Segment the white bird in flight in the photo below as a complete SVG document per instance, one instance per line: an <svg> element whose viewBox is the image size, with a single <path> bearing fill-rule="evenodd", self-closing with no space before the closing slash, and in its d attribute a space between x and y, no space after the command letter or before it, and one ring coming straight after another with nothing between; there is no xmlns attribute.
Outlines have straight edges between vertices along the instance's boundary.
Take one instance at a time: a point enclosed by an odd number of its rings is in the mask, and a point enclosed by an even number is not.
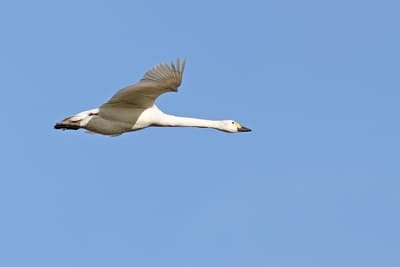
<svg viewBox="0 0 400 267"><path fill-rule="evenodd" d="M54 126L55 129L61 129L76 130L81 128L85 129L89 132L112 136L117 136L123 133L142 129L152 126L179 127L190 127L211 128L230 133L241 132L248 132L252 130L245 127L233 120L209 120L175 116L164 113L155 105L155 100L162 94L168 92L177 92L182 80L182 77L185 65L185 60L178 60L174 63L166 64L160 64L147 71L141 80L137 83L126 87L118 91L110 100L99 107L94 109L84 111L63 120Z"/></svg>

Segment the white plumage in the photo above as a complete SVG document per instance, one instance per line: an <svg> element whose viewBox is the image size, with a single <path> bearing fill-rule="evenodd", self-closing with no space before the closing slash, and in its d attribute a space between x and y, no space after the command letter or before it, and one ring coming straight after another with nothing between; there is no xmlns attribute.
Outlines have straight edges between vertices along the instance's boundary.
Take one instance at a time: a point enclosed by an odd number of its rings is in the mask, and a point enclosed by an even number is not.
<svg viewBox="0 0 400 267"><path fill-rule="evenodd" d="M168 92L176 92L181 83L185 65L185 61L178 60L169 64L160 64L147 71L143 77L138 83L126 87L120 90L107 102L102 105L98 108L84 111L63 120L54 126L55 129L67 129L76 130L82 128L90 132L106 135L116 136L126 132L135 131L151 126L190 127L212 128L226 132L247 132L251 130L232 120L207 120L192 118L174 116L163 113L155 104L155 100L162 94Z"/></svg>

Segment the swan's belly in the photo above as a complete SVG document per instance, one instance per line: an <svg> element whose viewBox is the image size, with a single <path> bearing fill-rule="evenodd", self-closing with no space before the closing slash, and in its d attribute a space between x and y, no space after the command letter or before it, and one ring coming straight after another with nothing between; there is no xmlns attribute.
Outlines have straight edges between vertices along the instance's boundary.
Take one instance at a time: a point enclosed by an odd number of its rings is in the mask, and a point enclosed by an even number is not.
<svg viewBox="0 0 400 267"><path fill-rule="evenodd" d="M104 108L100 108L99 114L91 117L83 127L88 130L94 132L107 135L117 135L125 132L139 130L150 126L156 124L160 120L161 112L157 107L153 106L154 107L145 110L141 109L128 108L120 107Z"/></svg>

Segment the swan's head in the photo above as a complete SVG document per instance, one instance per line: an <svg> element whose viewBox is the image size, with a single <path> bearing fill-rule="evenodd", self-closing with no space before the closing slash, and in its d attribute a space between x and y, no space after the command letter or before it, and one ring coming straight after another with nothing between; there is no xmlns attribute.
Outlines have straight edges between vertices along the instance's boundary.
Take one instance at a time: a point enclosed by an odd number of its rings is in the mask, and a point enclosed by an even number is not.
<svg viewBox="0 0 400 267"><path fill-rule="evenodd" d="M221 121L221 125L219 129L222 131L233 133L240 132L249 132L252 130L248 128L243 126L239 123L235 121L231 120L223 120L225 121Z"/></svg>

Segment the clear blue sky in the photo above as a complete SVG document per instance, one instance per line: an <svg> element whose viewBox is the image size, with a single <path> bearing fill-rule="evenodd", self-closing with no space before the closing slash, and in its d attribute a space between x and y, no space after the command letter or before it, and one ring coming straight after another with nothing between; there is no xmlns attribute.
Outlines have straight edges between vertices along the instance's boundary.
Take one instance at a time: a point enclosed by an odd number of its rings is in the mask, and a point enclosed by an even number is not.
<svg viewBox="0 0 400 267"><path fill-rule="evenodd" d="M398 1L195 1L1 1L0 6L0 72L2 128L1 132L0 205L0 266L60 267L107 266L236 267L248 266L309 267L400 266L400 129L399 122L400 22ZM160 97L158 104L161 109L172 114L214 119L234 119L254 130L249 134L228 134L208 129L184 128L153 128L112 138L75 131L53 131L54 123L65 117L102 104L117 90L137 81L152 65L185 56L187 63L183 83L178 94L167 94Z"/></svg>

